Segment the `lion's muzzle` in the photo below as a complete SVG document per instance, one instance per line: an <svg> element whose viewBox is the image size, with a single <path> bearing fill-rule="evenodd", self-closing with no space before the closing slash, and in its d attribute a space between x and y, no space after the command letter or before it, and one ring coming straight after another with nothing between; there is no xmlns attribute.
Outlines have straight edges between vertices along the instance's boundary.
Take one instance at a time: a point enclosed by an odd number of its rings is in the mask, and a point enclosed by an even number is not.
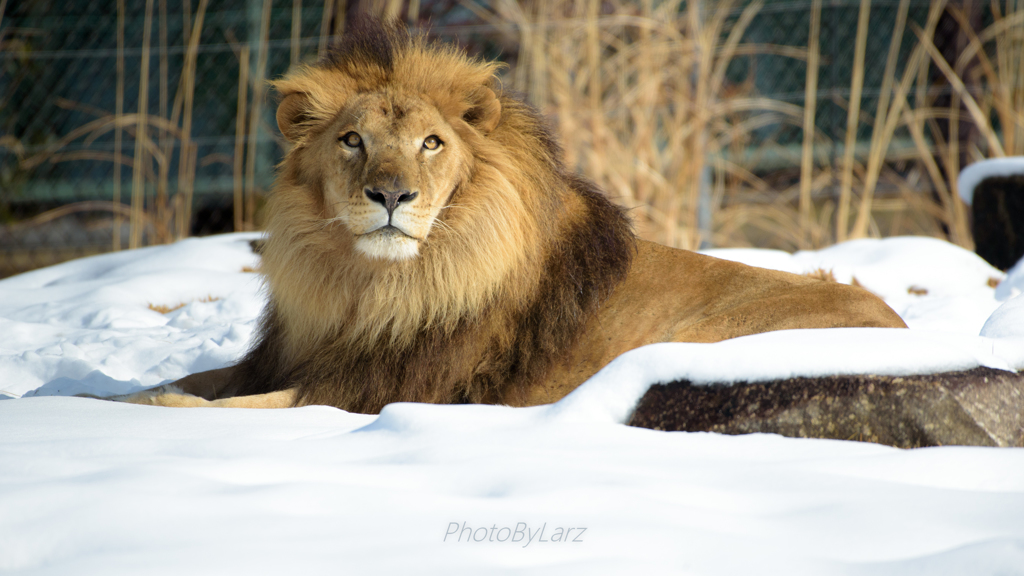
<svg viewBox="0 0 1024 576"><path fill-rule="evenodd" d="M389 223L394 212L401 203L410 203L418 196L418 192L411 192L408 190L390 190L379 187L364 189L364 193L368 199L385 207L388 213Z"/></svg>

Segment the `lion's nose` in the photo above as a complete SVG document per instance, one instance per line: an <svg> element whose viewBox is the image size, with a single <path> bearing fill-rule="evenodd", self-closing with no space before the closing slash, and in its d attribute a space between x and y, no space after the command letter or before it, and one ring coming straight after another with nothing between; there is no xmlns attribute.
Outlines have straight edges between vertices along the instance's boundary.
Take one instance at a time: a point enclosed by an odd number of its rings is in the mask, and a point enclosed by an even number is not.
<svg viewBox="0 0 1024 576"><path fill-rule="evenodd" d="M394 191L381 188L364 189L366 196L372 201L383 205L386 209L390 217L399 204L406 202L410 202L418 196L418 192L410 192L407 190L400 190Z"/></svg>

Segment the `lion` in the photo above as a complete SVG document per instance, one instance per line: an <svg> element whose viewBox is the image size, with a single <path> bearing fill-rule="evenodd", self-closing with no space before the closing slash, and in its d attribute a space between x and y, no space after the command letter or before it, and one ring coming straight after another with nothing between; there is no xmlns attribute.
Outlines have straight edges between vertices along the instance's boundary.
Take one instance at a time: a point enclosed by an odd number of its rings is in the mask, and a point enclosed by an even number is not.
<svg viewBox="0 0 1024 576"><path fill-rule="evenodd" d="M455 47L408 34L401 26L364 22L318 63L301 67L272 83L280 98L276 121L289 146L270 198L261 269L270 295L252 348L235 366L189 376L172 384L117 399L166 406L284 407L322 404L353 412L377 413L390 402L485 403L524 406L556 402L625 351L656 342L713 342L772 330L839 327L906 327L901 318L877 297L860 288L731 262L638 239L624 210L609 201L595 185L564 167L559 146L539 112L500 88L497 63L471 58Z"/></svg>

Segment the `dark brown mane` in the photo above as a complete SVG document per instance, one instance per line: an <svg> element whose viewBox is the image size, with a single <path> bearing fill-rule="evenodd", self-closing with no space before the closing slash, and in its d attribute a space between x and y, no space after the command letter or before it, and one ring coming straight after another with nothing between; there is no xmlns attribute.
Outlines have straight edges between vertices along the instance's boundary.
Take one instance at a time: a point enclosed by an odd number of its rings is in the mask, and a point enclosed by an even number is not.
<svg viewBox="0 0 1024 576"><path fill-rule="evenodd" d="M344 68L351 64L365 65L371 62L389 74L393 68L396 53L409 44L412 39L406 28L397 21L385 23L371 17L361 17L348 24L345 32L340 39L332 43L318 65L327 65Z"/></svg>

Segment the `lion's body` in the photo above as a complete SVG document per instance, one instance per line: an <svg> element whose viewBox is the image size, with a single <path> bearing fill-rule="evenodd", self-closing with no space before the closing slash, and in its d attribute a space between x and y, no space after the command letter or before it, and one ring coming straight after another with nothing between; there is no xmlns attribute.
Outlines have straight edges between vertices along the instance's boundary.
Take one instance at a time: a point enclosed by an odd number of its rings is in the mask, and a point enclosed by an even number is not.
<svg viewBox="0 0 1024 576"><path fill-rule="evenodd" d="M351 36L332 57L315 66L300 69L275 84L282 97L277 123L294 146L283 163L269 207L268 236L260 264L271 295L254 348L235 366L182 379L172 393L144 393L133 401L170 405L201 405L190 393L224 405L267 406L326 404L352 411L377 412L390 401L477 402L529 405L558 400L622 352L657 341L708 342L771 330L847 326L904 326L898 316L876 297L858 288L743 265L636 240L625 215L589 183L565 170L558 149L538 114L516 98L496 95L495 65L470 59L453 49L413 39L394 29L372 26Z"/></svg>
<svg viewBox="0 0 1024 576"><path fill-rule="evenodd" d="M586 326L574 348L564 357L546 379L531 390L528 404L552 403L567 394L619 355L641 346L662 342L687 342L710 343L740 336L784 329L854 327L906 327L899 316L875 296L862 289L809 277L759 268L647 242L640 240L637 254L627 275Z"/></svg>

